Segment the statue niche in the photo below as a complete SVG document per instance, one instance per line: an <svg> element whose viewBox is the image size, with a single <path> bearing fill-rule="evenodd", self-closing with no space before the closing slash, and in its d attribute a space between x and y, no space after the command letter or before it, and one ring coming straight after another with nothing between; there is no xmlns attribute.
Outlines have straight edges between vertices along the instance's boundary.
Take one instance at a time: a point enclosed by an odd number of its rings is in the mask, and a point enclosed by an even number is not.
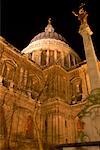
<svg viewBox="0 0 100 150"><path fill-rule="evenodd" d="M29 74L26 88L28 93L30 93L30 94L33 99L37 98L37 96L38 96L41 89L41 85L40 80L38 76L39 75L33 74Z"/></svg>
<svg viewBox="0 0 100 150"><path fill-rule="evenodd" d="M81 101L82 97L82 80L78 77L79 78L75 78L71 80L72 90L71 104L75 104Z"/></svg>

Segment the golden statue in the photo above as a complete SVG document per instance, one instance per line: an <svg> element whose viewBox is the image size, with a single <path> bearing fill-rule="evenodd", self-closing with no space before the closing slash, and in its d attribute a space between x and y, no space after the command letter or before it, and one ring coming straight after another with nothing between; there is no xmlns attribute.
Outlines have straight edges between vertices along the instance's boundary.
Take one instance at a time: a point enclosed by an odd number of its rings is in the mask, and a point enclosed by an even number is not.
<svg viewBox="0 0 100 150"><path fill-rule="evenodd" d="M81 23L82 24L87 24L87 18L88 14L87 13L84 9L83 6L86 5L82 3L80 7L79 6L79 10L78 13L77 13L73 11L72 12L74 15L78 17L78 19Z"/></svg>
<svg viewBox="0 0 100 150"><path fill-rule="evenodd" d="M78 17L78 19L81 23L79 31L79 33L82 33L80 31L83 31L84 28L86 32L90 35L94 34L93 33L90 28L87 22L87 19L88 15L86 11L85 11L83 7L85 4L82 3L79 8L78 13L77 13L74 11L72 11L73 14Z"/></svg>

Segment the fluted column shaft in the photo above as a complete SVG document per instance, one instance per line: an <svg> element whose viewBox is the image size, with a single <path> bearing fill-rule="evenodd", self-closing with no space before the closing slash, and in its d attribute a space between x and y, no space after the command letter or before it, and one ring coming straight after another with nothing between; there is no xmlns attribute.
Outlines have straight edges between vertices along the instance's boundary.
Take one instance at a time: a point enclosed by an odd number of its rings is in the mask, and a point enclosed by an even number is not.
<svg viewBox="0 0 100 150"><path fill-rule="evenodd" d="M47 55L46 62L47 66L49 63L49 50L47 50Z"/></svg>
<svg viewBox="0 0 100 150"><path fill-rule="evenodd" d="M97 62L97 60L94 48L91 37L91 32L88 31L91 31L88 25L84 27L84 26L81 25L80 28L79 32L83 38L84 47L85 51L86 58L88 67L88 72L90 80L91 86L91 90L93 90L99 88L100 88L100 74Z"/></svg>

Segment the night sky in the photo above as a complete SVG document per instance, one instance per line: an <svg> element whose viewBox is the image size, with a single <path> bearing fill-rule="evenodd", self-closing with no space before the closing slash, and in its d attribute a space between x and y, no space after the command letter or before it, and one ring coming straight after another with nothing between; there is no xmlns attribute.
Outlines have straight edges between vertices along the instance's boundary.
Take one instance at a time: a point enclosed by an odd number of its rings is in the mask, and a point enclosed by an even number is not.
<svg viewBox="0 0 100 150"><path fill-rule="evenodd" d="M98 33L97 26L98 22L97 21L97 0L57 0L49 0L45 1L41 0L32 0L34 1L26 0L2 0L1 7L2 12L1 21L1 35L9 42L13 45L20 50L21 50L26 47L34 36L39 33L44 31L45 26L47 25L47 21L50 16L52 19L52 24L55 29L55 31L59 33L66 38L67 41L72 48L78 53L82 60L86 59L85 58L84 49L81 36L78 33L79 23L77 19L72 13L73 10L77 10L78 7L81 2L85 2L86 6L85 7L89 15L88 20L88 22L91 28L94 33L92 36L93 41L95 49L95 51L98 57L98 59L100 59L100 55L99 50L100 45L97 36L97 31Z"/></svg>

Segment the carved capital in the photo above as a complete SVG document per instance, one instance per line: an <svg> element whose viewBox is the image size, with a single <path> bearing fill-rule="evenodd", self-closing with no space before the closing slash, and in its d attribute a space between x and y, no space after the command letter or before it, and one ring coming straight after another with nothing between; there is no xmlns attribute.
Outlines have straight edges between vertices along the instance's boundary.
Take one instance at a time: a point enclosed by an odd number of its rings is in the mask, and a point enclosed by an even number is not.
<svg viewBox="0 0 100 150"><path fill-rule="evenodd" d="M81 24L79 30L80 35L86 34L90 35L94 34L93 33L88 24L86 22L85 24Z"/></svg>

